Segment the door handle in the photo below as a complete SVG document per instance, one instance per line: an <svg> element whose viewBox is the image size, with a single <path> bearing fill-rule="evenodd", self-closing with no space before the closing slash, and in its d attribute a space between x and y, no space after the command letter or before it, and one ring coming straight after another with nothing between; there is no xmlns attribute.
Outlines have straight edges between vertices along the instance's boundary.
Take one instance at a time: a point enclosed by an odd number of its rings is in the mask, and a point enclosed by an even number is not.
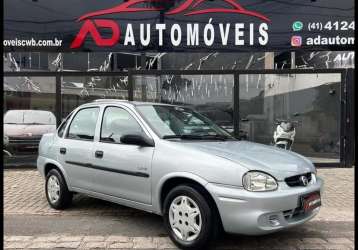
<svg viewBox="0 0 358 250"><path fill-rule="evenodd" d="M66 154L66 148L60 148L60 153L62 154Z"/></svg>
<svg viewBox="0 0 358 250"><path fill-rule="evenodd" d="M102 158L104 154L104 152L99 150L98 149L95 153L95 157L98 158Z"/></svg>

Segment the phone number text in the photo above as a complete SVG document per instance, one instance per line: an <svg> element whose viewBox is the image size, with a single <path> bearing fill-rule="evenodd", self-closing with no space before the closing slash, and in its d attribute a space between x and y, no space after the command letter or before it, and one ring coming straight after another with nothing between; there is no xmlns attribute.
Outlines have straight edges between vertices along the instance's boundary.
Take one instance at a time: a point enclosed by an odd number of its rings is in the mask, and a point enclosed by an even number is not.
<svg viewBox="0 0 358 250"><path fill-rule="evenodd" d="M311 31L318 31L327 30L332 31L330 30L337 31L344 31L355 30L355 21L329 21L325 23L319 22L312 22L308 23L308 30Z"/></svg>

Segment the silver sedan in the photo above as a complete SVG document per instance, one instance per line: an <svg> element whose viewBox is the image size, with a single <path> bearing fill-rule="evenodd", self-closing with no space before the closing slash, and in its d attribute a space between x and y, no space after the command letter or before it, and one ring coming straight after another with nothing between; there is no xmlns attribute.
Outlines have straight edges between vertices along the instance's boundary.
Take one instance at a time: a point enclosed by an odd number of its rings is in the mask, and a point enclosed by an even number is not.
<svg viewBox="0 0 358 250"><path fill-rule="evenodd" d="M202 249L217 236L221 228L225 232L252 235L266 234L301 224L313 218L319 212L323 181L317 177L315 168L309 160L298 154L270 146L238 140L204 116L186 107L172 105L111 100L98 100L79 107L72 112L59 127L56 133L46 134L41 139L37 164L38 170L46 179L46 196L50 206L56 209L63 209L70 205L74 193L82 193L90 196L158 214L163 216L165 226L170 237L177 246L183 249Z"/></svg>

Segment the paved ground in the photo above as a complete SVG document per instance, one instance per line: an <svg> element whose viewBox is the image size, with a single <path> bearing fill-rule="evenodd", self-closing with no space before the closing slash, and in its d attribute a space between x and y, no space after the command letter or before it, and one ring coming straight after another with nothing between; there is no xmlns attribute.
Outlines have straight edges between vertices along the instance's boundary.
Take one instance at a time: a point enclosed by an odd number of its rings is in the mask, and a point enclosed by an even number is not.
<svg viewBox="0 0 358 250"><path fill-rule="evenodd" d="M25 249L52 249L58 247L68 249L138 249L176 249L167 237L160 217L143 212L76 194L71 208L64 211L57 211L50 208L46 201L43 188L43 181L37 172L33 170L5 170L4 175L4 214L5 248L10 249L18 248ZM322 198L323 206L318 216L304 225L271 235L258 237L247 237L235 235L225 235L212 247L216 249L354 249L354 169L319 169L317 174L325 179L325 187Z"/></svg>

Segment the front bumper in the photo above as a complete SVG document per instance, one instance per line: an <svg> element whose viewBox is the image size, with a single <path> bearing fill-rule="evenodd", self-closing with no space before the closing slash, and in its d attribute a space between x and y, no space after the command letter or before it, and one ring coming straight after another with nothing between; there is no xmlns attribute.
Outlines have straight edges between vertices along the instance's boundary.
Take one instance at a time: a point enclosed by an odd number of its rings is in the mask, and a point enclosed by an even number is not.
<svg viewBox="0 0 358 250"><path fill-rule="evenodd" d="M300 212L300 197L306 194L319 191L322 196L323 180L317 177L316 182L305 187L288 187L285 182L279 182L279 187L276 191L264 192L250 192L242 188L237 188L211 183L207 184L207 188L212 195L217 205L225 231L229 233L233 233L249 235L257 235L270 233L301 224L313 218L319 212L319 207L307 213Z"/></svg>
<svg viewBox="0 0 358 250"><path fill-rule="evenodd" d="M9 137L9 141L7 146L6 147L7 150L13 155L28 155L37 154L40 141L41 137L35 136L37 137Z"/></svg>

